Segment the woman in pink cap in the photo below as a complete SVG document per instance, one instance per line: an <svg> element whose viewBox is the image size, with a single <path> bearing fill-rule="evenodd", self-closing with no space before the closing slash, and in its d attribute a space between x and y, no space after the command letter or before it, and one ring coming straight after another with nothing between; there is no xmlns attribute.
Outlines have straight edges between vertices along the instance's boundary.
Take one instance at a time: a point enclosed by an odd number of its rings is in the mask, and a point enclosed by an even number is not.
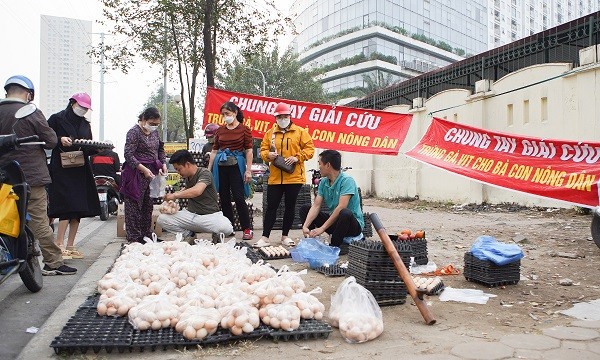
<svg viewBox="0 0 600 360"><path fill-rule="evenodd" d="M93 155L84 151L84 166L63 168L61 161L61 153L80 150L78 146L73 146L73 139L92 139L92 135L90 123L84 116L91 108L91 99L87 93L76 93L70 99L66 109L52 115L48 120L49 126L57 133L58 145L53 149L49 168L52 180L49 190L49 206L48 215L52 218L59 218L56 243L62 248L65 256L73 258L83 258L83 254L74 247L75 238L81 218L88 217L94 217L100 214L100 206L91 166L89 162L89 155ZM67 243L64 248L64 238L68 227L69 229Z"/></svg>

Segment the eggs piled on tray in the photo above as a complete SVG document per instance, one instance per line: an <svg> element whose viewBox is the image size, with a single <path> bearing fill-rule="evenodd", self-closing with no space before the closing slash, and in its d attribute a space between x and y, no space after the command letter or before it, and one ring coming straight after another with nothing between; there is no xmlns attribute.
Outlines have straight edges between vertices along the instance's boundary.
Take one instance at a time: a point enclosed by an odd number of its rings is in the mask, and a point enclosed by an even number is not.
<svg viewBox="0 0 600 360"><path fill-rule="evenodd" d="M84 146L98 148L112 148L114 147L112 143L108 142L92 140L88 139L74 139L73 142L73 146Z"/></svg>

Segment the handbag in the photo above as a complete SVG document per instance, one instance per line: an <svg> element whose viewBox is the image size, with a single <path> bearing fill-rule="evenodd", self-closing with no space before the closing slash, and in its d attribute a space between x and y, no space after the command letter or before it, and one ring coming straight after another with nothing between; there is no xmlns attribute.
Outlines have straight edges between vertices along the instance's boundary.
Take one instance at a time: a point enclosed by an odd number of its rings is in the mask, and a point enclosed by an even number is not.
<svg viewBox="0 0 600 360"><path fill-rule="evenodd" d="M272 162L273 165L279 169L280 169L285 172L289 173L293 173L295 169L296 164L295 163L289 164L286 163L284 157L280 155L277 155L275 159Z"/></svg>
<svg viewBox="0 0 600 360"><path fill-rule="evenodd" d="M277 154L275 158L272 162L273 166L287 173L293 173L295 169L296 165L296 163L288 164L285 162L285 158L281 155ZM271 138L271 144L272 150L273 152L277 152L274 144L275 138L275 128L273 128L273 130Z"/></svg>
<svg viewBox="0 0 600 360"><path fill-rule="evenodd" d="M84 166L85 160L83 151L79 150L77 151L61 152L60 155L61 164L63 168L68 168L79 167Z"/></svg>

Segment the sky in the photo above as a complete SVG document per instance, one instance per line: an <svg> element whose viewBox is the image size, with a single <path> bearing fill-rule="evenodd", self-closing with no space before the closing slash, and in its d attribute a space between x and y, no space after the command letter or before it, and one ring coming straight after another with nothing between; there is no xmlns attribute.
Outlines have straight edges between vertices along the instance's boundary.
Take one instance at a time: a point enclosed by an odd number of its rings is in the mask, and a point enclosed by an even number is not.
<svg viewBox="0 0 600 360"><path fill-rule="evenodd" d="M99 0L0 0L0 48L2 52L0 59L0 81L3 85L6 79L15 74L25 75L32 80L37 89L40 85L40 15L47 15L92 21L92 29L93 33L108 32L96 21L102 18L102 6ZM112 71L105 74L104 138L112 140L122 160L126 132L136 123L137 117L152 92L162 85L162 68L150 65L140 60L130 69L129 74L124 74L119 71ZM92 104L91 121L93 134L96 139L99 133L99 112L100 80L99 65L92 65ZM277 0L276 4L282 11L287 12L293 0ZM167 88L169 93L178 93L177 82L170 82ZM93 46L99 42L100 35L92 34ZM282 39L279 44L287 46L291 39ZM40 98L36 96L34 103ZM45 113L46 117L52 115Z"/></svg>

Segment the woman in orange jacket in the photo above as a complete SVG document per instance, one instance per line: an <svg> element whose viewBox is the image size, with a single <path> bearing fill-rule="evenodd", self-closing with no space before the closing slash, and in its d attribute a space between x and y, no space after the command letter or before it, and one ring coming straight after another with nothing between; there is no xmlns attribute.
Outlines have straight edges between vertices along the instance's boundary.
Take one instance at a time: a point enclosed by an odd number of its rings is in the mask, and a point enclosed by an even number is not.
<svg viewBox="0 0 600 360"><path fill-rule="evenodd" d="M269 237L275 222L277 209L285 193L285 209L283 219L281 243L287 246L294 246L295 242L288 236L293 222L297 197L302 187L306 182L306 175L304 162L312 158L314 154L314 147L312 139L305 129L291 122L291 109L289 104L279 103L276 107L274 112L276 123L264 136L261 144L260 155L263 160L270 163L270 174L268 179L267 208L265 212L262 238L254 245L258 247L270 245ZM282 156L287 165L295 165L291 173L274 166L274 161L277 156Z"/></svg>

